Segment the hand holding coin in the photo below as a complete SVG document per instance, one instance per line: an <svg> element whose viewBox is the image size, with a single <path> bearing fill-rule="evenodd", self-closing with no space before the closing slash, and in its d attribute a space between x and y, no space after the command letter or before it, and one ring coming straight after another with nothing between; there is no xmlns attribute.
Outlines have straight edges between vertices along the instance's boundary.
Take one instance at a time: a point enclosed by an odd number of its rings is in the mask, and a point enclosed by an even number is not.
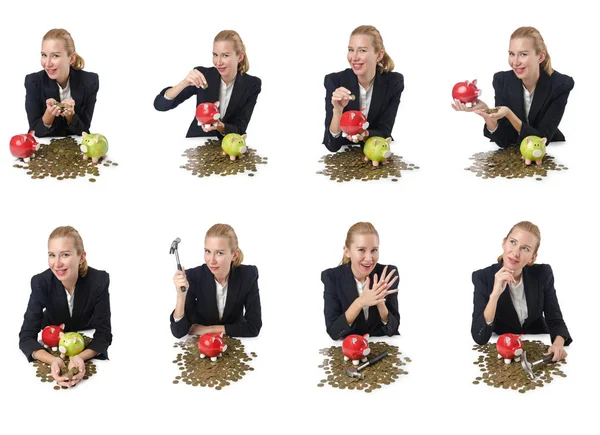
<svg viewBox="0 0 600 435"><path fill-rule="evenodd" d="M63 110L60 104L55 99L51 98L46 100L46 112L55 117L61 116Z"/></svg>
<svg viewBox="0 0 600 435"><path fill-rule="evenodd" d="M55 357L52 361L50 365L51 369L50 373L52 377L59 385L63 385L68 386L64 383L69 379L65 376L61 376L61 369L66 367L64 361L60 357Z"/></svg>
<svg viewBox="0 0 600 435"><path fill-rule="evenodd" d="M63 107L61 115L65 117L72 117L74 114L75 101L72 99L67 99L56 105L60 104Z"/></svg>
<svg viewBox="0 0 600 435"><path fill-rule="evenodd" d="M347 88L343 87L339 87L333 92L331 102L333 106L334 110L342 110L346 107L350 100L354 100L352 93Z"/></svg>
<svg viewBox="0 0 600 435"><path fill-rule="evenodd" d="M73 386L83 379L85 372L85 362L80 355L76 355L70 358L68 367L70 371L74 371L78 373L73 376L70 381L70 386Z"/></svg>
<svg viewBox="0 0 600 435"><path fill-rule="evenodd" d="M186 295L189 288L189 283L186 277L185 273L185 269L182 265L182 270L180 270L176 271L173 281L178 295ZM181 287L185 287L185 292L181 292Z"/></svg>
<svg viewBox="0 0 600 435"><path fill-rule="evenodd" d="M486 107L485 110L481 109L477 109L477 113L486 119L493 119L498 120L503 118L507 116L512 111L508 107L504 106L499 106L494 108L490 109Z"/></svg>
<svg viewBox="0 0 600 435"><path fill-rule="evenodd" d="M197 88L201 88L205 89L209 86L205 77L200 71L194 69L184 78L183 82L187 88L187 86L196 86Z"/></svg>

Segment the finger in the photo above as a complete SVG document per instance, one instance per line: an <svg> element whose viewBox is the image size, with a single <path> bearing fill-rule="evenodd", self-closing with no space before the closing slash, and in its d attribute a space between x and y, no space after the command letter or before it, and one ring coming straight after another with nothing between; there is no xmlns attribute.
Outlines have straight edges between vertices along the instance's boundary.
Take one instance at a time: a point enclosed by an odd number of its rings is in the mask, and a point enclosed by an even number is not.
<svg viewBox="0 0 600 435"><path fill-rule="evenodd" d="M388 290L385 292L385 296L396 293L400 290L398 289L394 289L392 290Z"/></svg>
<svg viewBox="0 0 600 435"><path fill-rule="evenodd" d="M398 276L396 276L392 279L393 280L389 282L388 285L390 287L398 280Z"/></svg>

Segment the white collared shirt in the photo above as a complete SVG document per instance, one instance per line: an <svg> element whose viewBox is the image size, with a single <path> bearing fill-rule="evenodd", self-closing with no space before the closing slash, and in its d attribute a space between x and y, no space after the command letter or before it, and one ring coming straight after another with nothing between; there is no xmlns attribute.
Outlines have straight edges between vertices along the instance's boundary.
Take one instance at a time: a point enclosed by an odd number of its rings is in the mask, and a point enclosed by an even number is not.
<svg viewBox="0 0 600 435"><path fill-rule="evenodd" d="M57 85L59 89L59 97L61 102L72 98L70 88L70 79L69 79L64 89L57 83Z"/></svg>
<svg viewBox="0 0 600 435"><path fill-rule="evenodd" d="M363 88L359 82L359 88L360 92L359 101L361 110L365 108L364 113L365 117L368 117L368 115L372 98L374 78L369 85L368 89Z"/></svg>
<svg viewBox="0 0 600 435"><path fill-rule="evenodd" d="M65 291L67 299L69 311L70 316L72 317L73 307L74 299L74 295L75 291L74 289L73 294L70 294L65 287Z"/></svg>
<svg viewBox="0 0 600 435"><path fill-rule="evenodd" d="M523 90L524 106L526 118L528 121L528 118L533 98L535 90L535 88L530 94L529 92L523 84Z"/></svg>
<svg viewBox="0 0 600 435"><path fill-rule="evenodd" d="M227 293L228 283L223 286L217 281L215 279L216 289L216 298L219 317L219 321L223 320L222 319L225 306L227 297Z"/></svg>
<svg viewBox="0 0 600 435"><path fill-rule="evenodd" d="M509 289L512 302L522 327L528 316L528 312L526 300L524 290L523 280L521 276L521 280L515 285L509 283Z"/></svg>
<svg viewBox="0 0 600 435"><path fill-rule="evenodd" d="M355 278L356 285L359 298L362 295L366 281L362 283L361 283ZM369 307L363 307L362 309L366 320L368 320L369 314Z"/></svg>
<svg viewBox="0 0 600 435"><path fill-rule="evenodd" d="M221 79L219 94L219 110L221 117L224 116L228 107L233 89L237 77L228 85Z"/></svg>

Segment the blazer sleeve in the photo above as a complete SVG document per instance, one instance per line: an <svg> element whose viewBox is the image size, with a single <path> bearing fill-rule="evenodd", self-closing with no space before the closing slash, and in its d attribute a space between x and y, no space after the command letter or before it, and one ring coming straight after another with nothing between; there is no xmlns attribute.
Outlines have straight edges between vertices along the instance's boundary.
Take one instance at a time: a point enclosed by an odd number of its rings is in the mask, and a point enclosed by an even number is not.
<svg viewBox="0 0 600 435"><path fill-rule="evenodd" d="M46 306L47 296L47 292L41 287L44 287L42 280L38 276L34 276L31 281L31 293L24 319L19 335L19 346L22 351L30 362L34 361L32 354L37 350L45 348L37 340L38 335L41 328L43 317L43 312Z"/></svg>
<svg viewBox="0 0 600 435"><path fill-rule="evenodd" d="M502 148L506 148L517 143L517 132L506 118L498 119L498 125L496 130L491 134L484 123L483 130L484 136L488 138ZM493 85L495 93L495 107L504 106L508 106L508 102L505 98L504 93L504 74L501 72L497 72L493 78Z"/></svg>
<svg viewBox="0 0 600 435"><path fill-rule="evenodd" d="M169 100L165 98L165 92L172 87L167 87L162 90L157 96L154 101L154 106L156 110L161 111L167 111L176 108L177 106L191 97L197 94L197 90L195 86L188 86L173 99Z"/></svg>
<svg viewBox="0 0 600 435"><path fill-rule="evenodd" d="M341 340L354 331L354 322L352 326L348 325L342 305L336 293L336 286L333 277L334 272L327 271L322 272L321 279L324 285L324 313L327 332L333 340Z"/></svg>
<svg viewBox="0 0 600 435"><path fill-rule="evenodd" d="M565 341L565 345L569 345L572 341L570 334L564 321L562 315L559 305L554 286L554 279L552 270L549 265L544 265L546 270L546 276L544 282L544 316L550 332L551 338L551 342L554 342L556 336L561 336Z"/></svg>
<svg viewBox="0 0 600 435"><path fill-rule="evenodd" d="M551 141L558 128L560 122L564 114L570 92L574 86L574 80L568 76L566 81L558 86L553 92L550 98L552 99L549 106L545 112L542 120L536 128L527 123L523 123L519 134L518 143L520 144L523 139L530 136L546 137L548 142Z"/></svg>
<svg viewBox="0 0 600 435"><path fill-rule="evenodd" d="M108 273L105 280L98 287L96 291L96 299L91 323L95 330L92 340L87 347L98 353L97 358L108 358L107 350L112 342L111 323L110 301L109 296L109 285L110 281Z"/></svg>
<svg viewBox="0 0 600 435"><path fill-rule="evenodd" d="M245 313L236 323L224 325L226 335L237 337L257 337L262 326L260 298L258 284L258 269L253 266L249 280L250 289L246 296L244 303Z"/></svg>
<svg viewBox="0 0 600 435"><path fill-rule="evenodd" d="M398 108L400 103L401 95L404 89L404 80L402 74L396 73L391 77L394 77L393 81L388 90L388 95L391 94L387 107L384 108L383 114L377 123L370 125L368 129L369 137L379 136L380 137L387 138L392 136L392 130L396 119Z"/></svg>
<svg viewBox="0 0 600 435"><path fill-rule="evenodd" d="M261 81L259 78L255 78L256 82L247 88L248 96L243 107L240 108L239 112L235 118L229 119L227 123L224 123L224 129L223 136L232 133L242 134L246 133L247 127L251 118L258 96L261 91Z"/></svg>
<svg viewBox="0 0 600 435"><path fill-rule="evenodd" d="M29 131L34 131L36 137L43 137L50 134L52 129L45 126L42 120L43 115L45 112L46 102L42 100L42 94L41 90L42 86L39 75L35 73L26 76L25 81L26 94L25 107L27 115L29 127Z"/></svg>
<svg viewBox="0 0 600 435"><path fill-rule="evenodd" d="M386 306L388 310L388 320L387 324L382 325L383 332L388 336L398 335L399 333L400 318L397 293L393 293L395 294L388 295L386 299ZM399 277L389 290L393 290L398 288L399 282L400 281ZM399 276L397 268L394 268L396 276Z"/></svg>
<svg viewBox="0 0 600 435"><path fill-rule="evenodd" d="M326 89L325 104L326 115L325 124L325 129L323 143L330 152L337 152L343 145L353 144L348 139L343 137L341 133L338 137L333 137L330 131L330 126L333 116L333 106L331 102L331 97L333 93L340 85L339 81L337 78L337 74L330 74L325 76L324 85Z"/></svg>
<svg viewBox="0 0 600 435"><path fill-rule="evenodd" d="M99 88L99 78L97 73L88 73L86 77L85 90L85 99L83 105L80 107L75 107L75 114L71 122L68 126L68 130L71 134L81 136L84 131L90 134L90 128Z"/></svg>
<svg viewBox="0 0 600 435"><path fill-rule="evenodd" d="M491 337L493 330L493 323L489 326L486 321L483 314L489 300L488 290L486 284L486 279L483 271L477 271L472 274L472 279L474 286L474 298L473 302L474 306L473 310L471 331L474 341L479 344L482 345L487 343Z"/></svg>

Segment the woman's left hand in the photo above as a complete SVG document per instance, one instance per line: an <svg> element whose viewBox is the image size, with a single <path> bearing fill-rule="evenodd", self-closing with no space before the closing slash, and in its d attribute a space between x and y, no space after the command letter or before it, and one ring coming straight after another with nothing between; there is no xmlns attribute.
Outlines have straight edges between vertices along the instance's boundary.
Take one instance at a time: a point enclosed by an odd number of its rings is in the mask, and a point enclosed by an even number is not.
<svg viewBox="0 0 600 435"><path fill-rule="evenodd" d="M366 129L362 134L360 134L352 136L348 136L348 139L354 143L357 144L360 142L365 141L369 137L369 133Z"/></svg>
<svg viewBox="0 0 600 435"><path fill-rule="evenodd" d="M207 326L199 324L193 324L190 328L188 332L189 335L196 335L200 336L209 333L215 333L224 332L224 327L221 325L217 325Z"/></svg>
<svg viewBox="0 0 600 435"><path fill-rule="evenodd" d="M499 106L494 109L498 109L498 111L494 113L488 113L483 109L479 109L475 111L478 115L482 116L484 119L497 120L507 117L511 111L512 110L505 106Z"/></svg>
<svg viewBox="0 0 600 435"><path fill-rule="evenodd" d="M552 361L554 362L566 359L567 355L568 355L562 343L557 343L556 339L555 342L549 347L547 352L546 355L552 353L554 354Z"/></svg>
<svg viewBox="0 0 600 435"><path fill-rule="evenodd" d="M73 377L70 383L70 386L73 386L82 380L85 374L85 362L81 356L77 355L70 357L68 368L69 370L76 366L79 370L78 374Z"/></svg>
<svg viewBox="0 0 600 435"><path fill-rule="evenodd" d="M207 133L211 131L218 130L220 131L219 128L223 129L224 125L220 120L217 120L217 122L211 125L207 128L203 123L201 126L202 130L206 133Z"/></svg>
<svg viewBox="0 0 600 435"><path fill-rule="evenodd" d="M65 118L72 117L75 113L75 109L74 111L75 105L75 101L72 99L67 99L61 102L65 107L66 108L62 111L61 116L67 117Z"/></svg>

